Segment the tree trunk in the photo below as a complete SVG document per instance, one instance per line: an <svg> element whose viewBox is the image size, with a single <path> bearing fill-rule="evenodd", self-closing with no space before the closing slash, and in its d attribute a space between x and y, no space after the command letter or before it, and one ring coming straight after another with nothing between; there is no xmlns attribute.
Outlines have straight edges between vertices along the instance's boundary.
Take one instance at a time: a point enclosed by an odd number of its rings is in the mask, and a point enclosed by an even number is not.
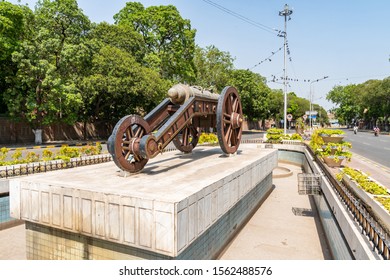
<svg viewBox="0 0 390 280"><path fill-rule="evenodd" d="M87 121L84 121L83 124L83 137L84 139L82 140L87 140Z"/></svg>

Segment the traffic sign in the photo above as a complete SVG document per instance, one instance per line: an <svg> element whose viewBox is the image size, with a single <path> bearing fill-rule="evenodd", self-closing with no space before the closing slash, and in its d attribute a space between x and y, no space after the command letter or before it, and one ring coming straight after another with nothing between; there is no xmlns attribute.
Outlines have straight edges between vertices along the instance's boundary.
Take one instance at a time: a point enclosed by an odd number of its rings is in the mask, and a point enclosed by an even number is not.
<svg viewBox="0 0 390 280"><path fill-rule="evenodd" d="M308 115L316 115L319 113L316 111L306 111L305 114Z"/></svg>
<svg viewBox="0 0 390 280"><path fill-rule="evenodd" d="M286 118L287 116L287 120L291 121L293 117L291 114L287 114Z"/></svg>

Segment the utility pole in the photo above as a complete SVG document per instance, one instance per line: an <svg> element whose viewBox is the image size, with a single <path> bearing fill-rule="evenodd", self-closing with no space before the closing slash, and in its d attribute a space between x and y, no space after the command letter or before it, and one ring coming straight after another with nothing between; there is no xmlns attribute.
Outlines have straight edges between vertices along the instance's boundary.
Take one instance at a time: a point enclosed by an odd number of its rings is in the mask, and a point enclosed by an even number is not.
<svg viewBox="0 0 390 280"><path fill-rule="evenodd" d="M287 108L287 67L286 62L287 42L287 17L288 17L294 12L288 8L290 7L286 4L285 3L284 10L279 12L279 16L284 16L284 43L284 70L283 68L284 74L284 133L286 136L286 128L287 120L286 122Z"/></svg>

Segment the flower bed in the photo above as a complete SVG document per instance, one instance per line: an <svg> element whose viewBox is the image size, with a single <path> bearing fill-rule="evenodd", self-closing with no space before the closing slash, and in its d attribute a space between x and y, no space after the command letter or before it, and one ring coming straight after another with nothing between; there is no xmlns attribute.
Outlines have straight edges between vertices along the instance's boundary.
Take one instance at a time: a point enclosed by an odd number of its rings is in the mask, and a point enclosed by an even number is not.
<svg viewBox="0 0 390 280"><path fill-rule="evenodd" d="M24 175L53 171L57 170L89 165L112 161L111 155L107 154L103 155L99 155L83 156L66 160L60 159L45 161L34 162L22 164L8 165L4 166L0 166L0 178L6 178Z"/></svg>
<svg viewBox="0 0 390 280"><path fill-rule="evenodd" d="M340 173L337 175L337 179L344 182L358 197L376 213L379 219L384 222L387 228L390 228L390 192L386 188L363 172L359 170L348 167L342 169Z"/></svg>
<svg viewBox="0 0 390 280"><path fill-rule="evenodd" d="M42 152L42 156L33 152L29 152L25 151L25 148L17 148L10 156L13 160L6 160L10 149L4 147L0 149L0 166L11 166L21 164L28 164L40 162L44 162L56 160L62 160L65 162L69 162L73 158L83 157L88 156L97 155L101 154L102 146L100 142L97 142L96 145L88 145L81 147L69 147L68 145L64 145L55 153L49 149L44 149ZM28 152L23 156L22 152Z"/></svg>
<svg viewBox="0 0 390 280"><path fill-rule="evenodd" d="M266 139L267 137L267 143L272 143L276 144L281 143L285 140L294 140L299 141L301 142L303 140L301 136L299 134L295 133L291 135L287 134L285 135L283 130L281 129L275 128L271 128L267 130Z"/></svg>

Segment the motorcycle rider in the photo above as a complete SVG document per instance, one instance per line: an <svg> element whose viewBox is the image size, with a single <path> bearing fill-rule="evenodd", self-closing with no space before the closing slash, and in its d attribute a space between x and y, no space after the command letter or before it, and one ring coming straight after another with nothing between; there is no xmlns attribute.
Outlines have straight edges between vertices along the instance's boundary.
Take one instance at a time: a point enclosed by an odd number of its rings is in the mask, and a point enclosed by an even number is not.
<svg viewBox="0 0 390 280"><path fill-rule="evenodd" d="M355 124L353 128L354 134L357 134L358 128L359 127Z"/></svg>
<svg viewBox="0 0 390 280"><path fill-rule="evenodd" d="M375 126L374 129L374 135L377 136L379 135L379 131L380 131L379 127Z"/></svg>

